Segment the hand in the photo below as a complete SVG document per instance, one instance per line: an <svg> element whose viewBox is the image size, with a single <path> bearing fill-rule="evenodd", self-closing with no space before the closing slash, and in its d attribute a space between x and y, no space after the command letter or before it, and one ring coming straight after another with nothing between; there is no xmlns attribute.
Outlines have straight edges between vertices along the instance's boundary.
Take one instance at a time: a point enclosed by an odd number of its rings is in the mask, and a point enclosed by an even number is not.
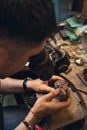
<svg viewBox="0 0 87 130"><path fill-rule="evenodd" d="M69 95L67 99L67 101L58 102L60 101L56 102L54 102L53 99L57 97L55 96L58 96L60 94L60 90L58 89L55 90L51 91L50 93L46 94L38 99L34 105L32 109L32 110L36 117L40 118L41 119L44 117L59 111L60 110L64 108L69 106L71 103L71 96Z"/></svg>
<svg viewBox="0 0 87 130"><path fill-rule="evenodd" d="M48 82L49 86L53 87L54 86L54 82L55 82L60 79L62 79L62 80L64 79L56 75L53 75L51 78L51 80L50 78Z"/></svg>
<svg viewBox="0 0 87 130"><path fill-rule="evenodd" d="M47 81L43 81L39 79L31 80L30 79L27 83L27 87L28 85L29 89L31 89L35 91L41 93L45 93L43 92L47 93L52 91L53 90L55 89L51 87L50 88L50 83L54 82L53 83L57 80L59 79L63 79L61 77L57 76L54 75L54 77L53 75L51 79ZM48 86L48 84L49 84L49 85Z"/></svg>
<svg viewBox="0 0 87 130"><path fill-rule="evenodd" d="M36 80L29 80L27 83L27 87L28 85L29 89L31 89L39 93L47 93L52 91L53 90L55 89L53 87L52 89L49 85L48 87L48 81L43 81L39 79L34 79Z"/></svg>

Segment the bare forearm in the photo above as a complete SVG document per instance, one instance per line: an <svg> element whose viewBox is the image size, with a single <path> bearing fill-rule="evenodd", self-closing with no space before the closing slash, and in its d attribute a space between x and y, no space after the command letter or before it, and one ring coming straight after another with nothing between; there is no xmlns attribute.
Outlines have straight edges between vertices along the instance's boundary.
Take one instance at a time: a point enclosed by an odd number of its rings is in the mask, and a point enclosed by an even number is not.
<svg viewBox="0 0 87 130"><path fill-rule="evenodd" d="M30 123L29 124L33 127L35 127L36 123L37 125L38 119L33 115L35 114L32 114L31 110L29 113L25 118L26 121ZM29 130L24 124L22 121L15 129L16 130Z"/></svg>
<svg viewBox="0 0 87 130"><path fill-rule="evenodd" d="M1 79L0 82L0 93L23 93L24 92L23 89L23 80L14 79L10 78L4 78L6 79Z"/></svg>

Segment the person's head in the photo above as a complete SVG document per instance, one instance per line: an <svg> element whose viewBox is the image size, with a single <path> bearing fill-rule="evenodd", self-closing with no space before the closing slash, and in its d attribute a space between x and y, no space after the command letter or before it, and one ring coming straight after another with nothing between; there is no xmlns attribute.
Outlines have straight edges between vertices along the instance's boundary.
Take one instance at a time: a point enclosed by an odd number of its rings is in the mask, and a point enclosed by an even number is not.
<svg viewBox="0 0 87 130"><path fill-rule="evenodd" d="M0 0L0 77L5 77L10 75L21 69L30 57L40 52L43 48L47 38L53 33L56 31L56 22L55 17L54 8L53 4L51 0Z"/></svg>

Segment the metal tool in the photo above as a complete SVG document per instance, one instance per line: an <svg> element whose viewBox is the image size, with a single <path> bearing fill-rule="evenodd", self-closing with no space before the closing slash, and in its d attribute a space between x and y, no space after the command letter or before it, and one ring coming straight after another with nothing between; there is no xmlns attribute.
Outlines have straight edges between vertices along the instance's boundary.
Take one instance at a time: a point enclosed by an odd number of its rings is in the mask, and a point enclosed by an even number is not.
<svg viewBox="0 0 87 130"><path fill-rule="evenodd" d="M76 76L81 80L83 84L87 87L87 83L84 79L81 74L77 73L76 72Z"/></svg>

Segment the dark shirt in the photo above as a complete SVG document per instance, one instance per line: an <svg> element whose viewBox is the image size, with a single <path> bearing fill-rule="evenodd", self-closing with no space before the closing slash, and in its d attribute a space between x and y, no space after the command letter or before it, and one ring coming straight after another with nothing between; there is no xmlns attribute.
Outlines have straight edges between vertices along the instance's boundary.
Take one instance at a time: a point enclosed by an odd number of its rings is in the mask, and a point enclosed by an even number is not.
<svg viewBox="0 0 87 130"><path fill-rule="evenodd" d="M4 130L4 126L3 115L2 106L0 102L0 130Z"/></svg>

